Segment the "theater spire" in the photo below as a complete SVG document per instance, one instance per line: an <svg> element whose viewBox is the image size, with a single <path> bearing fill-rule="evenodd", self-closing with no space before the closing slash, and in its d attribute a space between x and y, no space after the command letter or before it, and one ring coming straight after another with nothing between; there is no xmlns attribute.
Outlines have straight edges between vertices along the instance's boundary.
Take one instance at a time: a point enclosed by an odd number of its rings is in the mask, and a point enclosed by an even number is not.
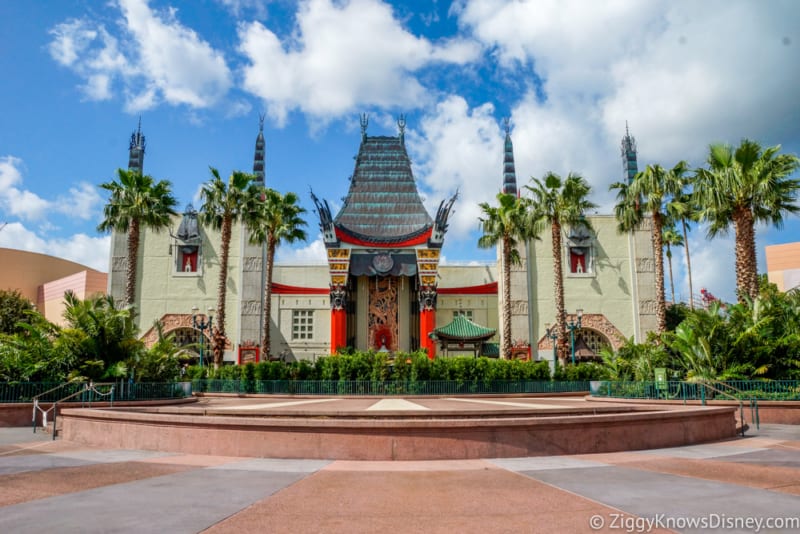
<svg viewBox="0 0 800 534"><path fill-rule="evenodd" d="M264 114L259 114L259 132L256 140L254 157L253 174L257 175L257 180L263 185L265 181L265 141L263 133L263 128L265 116Z"/></svg>
<svg viewBox="0 0 800 534"><path fill-rule="evenodd" d="M128 169L131 171L136 171L143 174L143 163L145 151L145 137L141 131L141 118L140 116L137 131L132 134L129 147L129 162Z"/></svg>
<svg viewBox="0 0 800 534"><path fill-rule="evenodd" d="M502 192L505 194L512 194L518 197L519 195L517 187L513 149L513 147L510 135L510 128L509 119L504 120L506 134L505 139L503 173L503 185Z"/></svg>

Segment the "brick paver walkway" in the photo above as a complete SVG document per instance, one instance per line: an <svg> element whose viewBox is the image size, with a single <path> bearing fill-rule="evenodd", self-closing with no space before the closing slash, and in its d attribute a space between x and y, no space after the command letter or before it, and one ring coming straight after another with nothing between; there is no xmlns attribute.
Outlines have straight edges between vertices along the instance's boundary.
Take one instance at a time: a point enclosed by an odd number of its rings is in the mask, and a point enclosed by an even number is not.
<svg viewBox="0 0 800 534"><path fill-rule="evenodd" d="M24 429L0 429L0 533L74 532L206 532L368 533L621 532L800 532L800 426L765 425L747 437L724 442L667 449L590 455L426 462L363 462L216 457L143 451L91 449ZM411 399L422 407L428 403Z"/></svg>

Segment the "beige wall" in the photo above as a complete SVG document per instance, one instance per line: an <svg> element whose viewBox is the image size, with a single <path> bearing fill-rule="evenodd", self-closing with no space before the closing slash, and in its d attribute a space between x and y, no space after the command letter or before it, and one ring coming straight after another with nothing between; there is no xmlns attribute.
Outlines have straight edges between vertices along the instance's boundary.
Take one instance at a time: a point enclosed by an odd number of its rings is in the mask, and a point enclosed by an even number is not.
<svg viewBox="0 0 800 534"><path fill-rule="evenodd" d="M0 248L0 283L5 290L19 290L22 296L28 298L47 319L58 324L62 323L61 315L64 308L63 296L65 291L72 290L78 297L83 298L99 293L105 293L107 282L107 274L68 260L37 253L5 248Z"/></svg>
<svg viewBox="0 0 800 534"><path fill-rule="evenodd" d="M589 218L595 232L593 245L594 267L592 274L572 274L568 272L568 256L566 239L562 248L562 263L564 270L564 287L565 307L568 314L574 314L579 307L586 316L603 317L626 338L633 337L643 341L647 331L655 328L655 302L654 265L649 236L649 220L633 234L617 234L614 216L594 215ZM536 348L545 337L545 323L555 323L556 312L554 298L554 265L552 253L552 242L549 232L545 232L541 239L532 241L520 251L522 265L512 267L511 289L512 325L512 341L528 341ZM539 359L552 359L552 348L539 350ZM497 293L502 296L502 286Z"/></svg>
<svg viewBox="0 0 800 534"><path fill-rule="evenodd" d="M136 320L140 333L148 332L155 321L169 314L191 314L195 305L204 313L210 307L216 308L220 268L219 232L202 227L203 238L199 261L200 267L196 273L186 273L178 269L174 247L174 240L168 232L142 232L139 252L137 276L138 280L135 305L137 310ZM229 339L238 342L239 317L241 288L239 275L242 262L240 227L234 226L232 233L229 255L226 295L226 315L225 326ZM236 346L232 345L225 355L226 360L236 361ZM172 231L176 231L181 221L181 216L173 218ZM124 294L124 280L121 286L111 282L112 287L120 287ZM124 279L125 271L113 272Z"/></svg>
<svg viewBox="0 0 800 534"><path fill-rule="evenodd" d="M43 306L42 312L47 320L59 325L64 326L63 314L65 307L64 294L68 291L72 291L80 300L105 293L107 285L107 274L89 270L85 270L78 273L44 284L43 289Z"/></svg>
<svg viewBox="0 0 800 534"><path fill-rule="evenodd" d="M622 337L643 340L647 331L655 328L655 308L654 265L647 224L633 234L618 235L614 216L591 216L597 237L594 243L594 272L590 275L567 275L564 283L567 312L582 308L586 317L602 318ZM138 321L142 334L150 329L154 320L172 314L190 314L194 305L203 310L216 304L219 267L218 233L203 229L202 272L190 274L177 271L171 253L173 240L168 233L143 233L139 262ZM327 263L314 265L276 265L273 276L274 283L323 290L318 294L272 294L271 332L273 356L287 351L298 359L310 359L329 353L330 329L329 273ZM512 336L514 341L530 342L535 348L544 335L544 324L554 320L552 249L548 233L541 241L533 241L522 251L523 263L512 271ZM237 361L237 349L242 340L258 340L261 308L260 281L261 260L259 249L248 245L239 227L232 237L229 266L226 331L232 344L226 355L226 361ZM497 295L438 295L436 327L444 326L452 320L454 311L471 310L475 323L501 331L500 298L503 290L500 286ZM500 281L498 265L443 265L439 267L439 288L452 288L477 286ZM307 340L292 340L292 315L295 310L311 310L313 315L313 337ZM124 292L124 241L115 235L112 251L113 278L108 286ZM551 359L551 349L539 350L541 359ZM357 341L366 346L366 335L358 331ZM176 230L181 218L176 217L173 225Z"/></svg>
<svg viewBox="0 0 800 534"><path fill-rule="evenodd" d="M768 276L769 281L777 285L779 291L786 291L800 286L800 242L767 246L765 247Z"/></svg>
<svg viewBox="0 0 800 534"><path fill-rule="evenodd" d="M499 331L489 342L500 342L499 326L498 298L497 293L491 295L460 294L452 295L440 294L437 299L436 322L436 328L445 326L453 320L455 311L472 311L472 321L485 327ZM440 280L439 289L460 288L483 285L498 282L497 264L479 265L443 265L439 267Z"/></svg>
<svg viewBox="0 0 800 534"><path fill-rule="evenodd" d="M330 303L328 295L281 294L272 296L272 325L271 336L274 355L286 349L297 359L312 359L330 352ZM444 326L452 322L454 310L469 310L473 312L473 320L479 324L496 329L498 318L496 295L440 295L437 300L436 327ZM327 289L329 281L328 265L276 265L273 277L274 282L287 285L311 288ZM482 285L496 281L496 265L449 266L439 267L440 288L452 288ZM313 338L306 341L292 341L292 322L293 310L313 310L314 324ZM366 323L364 323L363 342L366 346ZM362 289L358 294L364 298L368 292Z"/></svg>

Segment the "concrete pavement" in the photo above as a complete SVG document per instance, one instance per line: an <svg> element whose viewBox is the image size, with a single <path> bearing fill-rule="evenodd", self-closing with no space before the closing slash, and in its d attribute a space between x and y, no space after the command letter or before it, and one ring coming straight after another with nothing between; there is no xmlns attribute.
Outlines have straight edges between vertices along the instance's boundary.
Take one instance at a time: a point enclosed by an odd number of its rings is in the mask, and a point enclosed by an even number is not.
<svg viewBox="0 0 800 534"><path fill-rule="evenodd" d="M220 457L142 451L91 449L24 429L0 429L0 533L72 532L288 532L295 533L448 532L711 532L800 532L800 426L763 425L760 431L731 441L669 449L587 455L475 460L405 462L297 460Z"/></svg>

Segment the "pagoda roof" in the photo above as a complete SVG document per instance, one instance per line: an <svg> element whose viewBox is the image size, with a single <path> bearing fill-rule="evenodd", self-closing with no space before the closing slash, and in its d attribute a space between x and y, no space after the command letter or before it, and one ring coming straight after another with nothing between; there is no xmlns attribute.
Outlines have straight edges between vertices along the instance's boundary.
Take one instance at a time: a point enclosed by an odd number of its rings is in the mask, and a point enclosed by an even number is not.
<svg viewBox="0 0 800 534"><path fill-rule="evenodd" d="M473 340L483 340L491 338L496 332L496 329L486 328L471 321L462 315L457 315L452 322L445 326L437 328L433 331L437 338L442 339L451 339L468 341Z"/></svg>
<svg viewBox="0 0 800 534"><path fill-rule="evenodd" d="M404 142L402 131L398 137L363 135L348 193L341 209L333 221L337 237L343 241L357 244L372 245L403 246L426 243L433 229L434 222L426 210L419 195Z"/></svg>

